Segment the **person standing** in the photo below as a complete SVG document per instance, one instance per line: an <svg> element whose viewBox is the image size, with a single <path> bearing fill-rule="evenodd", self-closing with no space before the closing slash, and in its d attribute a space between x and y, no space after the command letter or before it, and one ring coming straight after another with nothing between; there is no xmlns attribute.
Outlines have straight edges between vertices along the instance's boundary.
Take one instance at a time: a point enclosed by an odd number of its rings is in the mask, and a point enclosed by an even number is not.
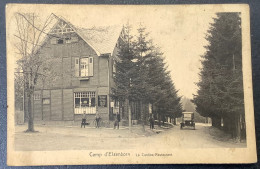
<svg viewBox="0 0 260 169"><path fill-rule="evenodd" d="M120 114L118 112L116 116L117 125L117 129L119 129L120 116Z"/></svg>
<svg viewBox="0 0 260 169"><path fill-rule="evenodd" d="M150 125L150 129L154 129L154 121L153 114L151 114L149 118Z"/></svg>
<svg viewBox="0 0 260 169"><path fill-rule="evenodd" d="M86 121L86 112L85 110L82 116L82 120L81 127L81 129L83 124L85 129Z"/></svg>
<svg viewBox="0 0 260 169"><path fill-rule="evenodd" d="M153 114L152 115L152 129L154 129L154 122L155 122Z"/></svg>
<svg viewBox="0 0 260 169"><path fill-rule="evenodd" d="M99 125L100 122L100 118L101 119L98 113L97 112L95 117L96 123L96 128L99 128L100 123Z"/></svg>

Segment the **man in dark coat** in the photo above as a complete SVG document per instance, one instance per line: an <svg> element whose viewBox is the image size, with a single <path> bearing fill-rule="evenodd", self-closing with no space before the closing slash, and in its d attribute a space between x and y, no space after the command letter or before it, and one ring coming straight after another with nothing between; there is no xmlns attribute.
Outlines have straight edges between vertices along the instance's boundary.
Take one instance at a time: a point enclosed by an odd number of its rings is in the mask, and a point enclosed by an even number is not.
<svg viewBox="0 0 260 169"><path fill-rule="evenodd" d="M82 116L82 120L81 127L81 129L83 124L85 129L86 121L86 113L85 110Z"/></svg>
<svg viewBox="0 0 260 169"><path fill-rule="evenodd" d="M118 112L116 115L116 117L114 125L114 130L117 126L117 129L119 129L120 115Z"/></svg>
<svg viewBox="0 0 260 169"><path fill-rule="evenodd" d="M150 129L154 129L154 118L152 113L149 118L150 125Z"/></svg>
<svg viewBox="0 0 260 169"><path fill-rule="evenodd" d="M97 112L95 117L96 123L96 128L99 128L100 126L100 122L101 118Z"/></svg>

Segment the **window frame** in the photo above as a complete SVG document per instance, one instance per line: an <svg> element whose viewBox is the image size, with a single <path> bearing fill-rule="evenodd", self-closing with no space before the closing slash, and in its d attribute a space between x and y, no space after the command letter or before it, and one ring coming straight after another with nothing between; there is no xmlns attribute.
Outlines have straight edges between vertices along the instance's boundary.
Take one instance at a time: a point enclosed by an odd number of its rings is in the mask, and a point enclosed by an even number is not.
<svg viewBox="0 0 260 169"><path fill-rule="evenodd" d="M42 104L45 105L50 105L51 101L51 99L49 98L42 98ZM48 100L50 101L47 103L43 102L45 101Z"/></svg>
<svg viewBox="0 0 260 169"><path fill-rule="evenodd" d="M41 94L39 93L34 93L34 100L37 101L41 100Z"/></svg>
<svg viewBox="0 0 260 169"><path fill-rule="evenodd" d="M84 56L80 57L75 57L74 64L75 65L74 70L75 76L79 78L86 78L93 77L94 75L94 57L92 56Z"/></svg>
<svg viewBox="0 0 260 169"><path fill-rule="evenodd" d="M74 92L74 109L76 108L79 109L83 109L87 108L89 109L93 108L95 109L97 107L96 102L96 92L94 91L88 91L84 92ZM82 106L82 101L83 103L82 99L84 99L88 100L88 104L87 102L86 106ZM79 104L76 104L76 99L79 99ZM89 114L95 114L95 112L93 113L86 113ZM77 113L74 111L74 114L77 114L79 113ZM92 102L93 100L94 102L94 103Z"/></svg>
<svg viewBox="0 0 260 169"><path fill-rule="evenodd" d="M89 77L89 57L81 57L79 60L79 77ZM84 68L85 72L85 76L82 76L82 71ZM87 60L83 63L87 63L83 65L82 63L83 61L81 60L85 59ZM82 70L82 66L84 66L84 67Z"/></svg>
<svg viewBox="0 0 260 169"><path fill-rule="evenodd" d="M64 44L64 40L65 39L61 38L57 40L57 44L60 44L58 45L63 44Z"/></svg>

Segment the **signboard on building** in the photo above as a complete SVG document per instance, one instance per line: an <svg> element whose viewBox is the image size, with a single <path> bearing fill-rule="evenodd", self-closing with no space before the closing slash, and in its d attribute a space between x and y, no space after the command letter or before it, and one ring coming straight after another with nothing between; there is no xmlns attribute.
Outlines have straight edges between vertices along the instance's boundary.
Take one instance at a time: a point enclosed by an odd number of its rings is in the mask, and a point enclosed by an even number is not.
<svg viewBox="0 0 260 169"><path fill-rule="evenodd" d="M101 107L107 107L107 95L99 95L98 98L98 106Z"/></svg>

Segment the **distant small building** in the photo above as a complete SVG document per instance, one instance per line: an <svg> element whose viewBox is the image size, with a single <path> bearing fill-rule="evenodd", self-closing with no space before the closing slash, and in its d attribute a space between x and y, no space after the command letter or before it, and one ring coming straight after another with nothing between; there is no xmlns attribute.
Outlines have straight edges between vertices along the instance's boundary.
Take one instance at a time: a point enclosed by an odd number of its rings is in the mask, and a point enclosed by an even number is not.
<svg viewBox="0 0 260 169"><path fill-rule="evenodd" d="M78 28L63 18L60 18L50 32L44 43L40 49L39 54L43 56L52 56L50 62L55 63L53 70L54 74L50 77L47 77L43 80L39 80L35 89L33 103L34 120L37 121L41 120L46 121L80 121L83 113L85 111L89 119L94 119L96 112L105 120L112 119L114 113L119 111L118 103L110 98L111 88L114 85L113 76L115 69L114 63L117 58L118 46L122 43L123 27L115 26L110 26L102 28L92 28L90 29Z"/></svg>

